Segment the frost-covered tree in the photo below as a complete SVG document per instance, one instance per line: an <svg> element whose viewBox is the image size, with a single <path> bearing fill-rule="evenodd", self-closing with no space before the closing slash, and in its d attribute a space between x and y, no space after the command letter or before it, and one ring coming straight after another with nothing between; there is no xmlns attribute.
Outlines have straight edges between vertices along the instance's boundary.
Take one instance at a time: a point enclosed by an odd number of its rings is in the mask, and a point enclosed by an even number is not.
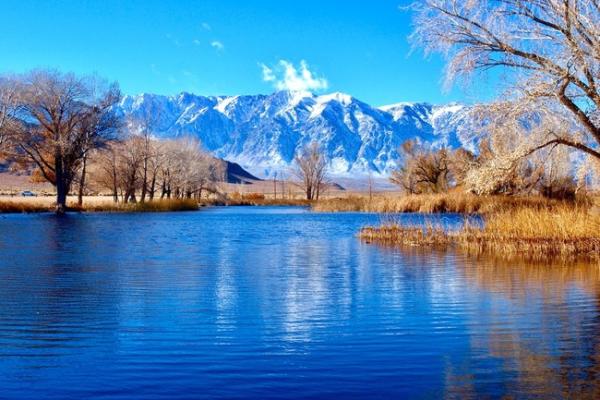
<svg viewBox="0 0 600 400"><path fill-rule="evenodd" d="M517 153L525 156L538 150L556 145L565 146L600 160L600 3L596 0L423 0L414 4L415 18L415 30L413 38L429 52L440 52L447 56L447 81L470 77L477 71L502 70L508 87L503 99L487 109L485 121L488 126L496 121L495 116L509 114L518 121L535 114L545 125L539 125L532 119L538 134L535 141L527 142L521 138L522 147Z"/></svg>
<svg viewBox="0 0 600 400"><path fill-rule="evenodd" d="M504 128L498 128L502 133L492 130L488 138L481 142L478 155L471 160L464 178L464 187L469 191L479 194L538 194L554 198L569 198L575 196L576 188L571 150L567 147L555 144L538 150L530 154L529 145L524 145L520 140L524 138L535 143L535 134L523 127L519 128L519 121L509 120Z"/></svg>

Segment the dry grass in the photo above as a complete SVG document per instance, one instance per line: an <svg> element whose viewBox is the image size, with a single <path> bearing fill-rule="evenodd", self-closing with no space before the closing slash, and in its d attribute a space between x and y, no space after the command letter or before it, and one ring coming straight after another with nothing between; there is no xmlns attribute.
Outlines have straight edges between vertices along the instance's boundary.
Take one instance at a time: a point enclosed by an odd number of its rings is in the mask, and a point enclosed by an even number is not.
<svg viewBox="0 0 600 400"><path fill-rule="evenodd" d="M86 212L155 212L178 211L187 211L198 210L199 206L198 201L190 199L173 200L156 200L151 202L139 203L114 203L111 198L98 196L84 198L84 204L81 208L77 205L75 197L68 197L68 205L70 211ZM51 196L41 196L39 197L4 197L0 198L0 213L24 213L53 212L55 209L55 197Z"/></svg>
<svg viewBox="0 0 600 400"><path fill-rule="evenodd" d="M220 201L216 200L206 202L209 204L219 205L238 206L307 206L312 205L310 201L303 199L275 199L271 198L253 199L248 199L245 197L242 199L229 199L225 201Z"/></svg>
<svg viewBox="0 0 600 400"><path fill-rule="evenodd" d="M243 197L223 200L214 198L201 200L187 199L156 200L143 203L114 203L110 196L85 196L82 208L78 206L76 197L72 196L68 198L69 210L83 212L154 212L198 210L201 206L308 206L311 202L301 199L275 199L257 195L248 197L244 195ZM16 196L0 196L0 213L22 213L53 212L55 208L55 196L26 197Z"/></svg>
<svg viewBox="0 0 600 400"><path fill-rule="evenodd" d="M367 241L406 246L452 247L474 254L489 254L509 257L516 256L528 259L576 259L580 258L600 260L600 215L592 214L587 207L560 205L548 208L526 207L502 210L485 215L483 227L466 222L462 228L453 231L434 226L422 227L408 227L394 224L378 227L368 227L361 230L360 237Z"/></svg>
<svg viewBox="0 0 600 400"><path fill-rule="evenodd" d="M376 195L371 199L367 196L354 195L346 197L340 197L321 200L312 206L315 211L331 212L350 211L360 211L382 213L404 213L408 212L431 213L440 213L444 212L470 214L484 214L523 207L540 208L561 204L561 202L549 200L541 197L531 196L516 197L512 196L480 196L458 192L451 192L442 194L410 195Z"/></svg>
<svg viewBox="0 0 600 400"><path fill-rule="evenodd" d="M280 198L269 197L262 193L247 193L233 192L228 195L225 200L207 200L205 204L210 205L246 206L306 206L311 204L311 202L301 198L289 197L285 198L279 197Z"/></svg>
<svg viewBox="0 0 600 400"><path fill-rule="evenodd" d="M6 201L0 201L0 213L31 213L48 212L53 210L53 206L46 203L38 202L28 202Z"/></svg>
<svg viewBox="0 0 600 400"><path fill-rule="evenodd" d="M159 200L149 201L142 203L103 203L86 205L80 209L75 206L69 208L85 212L161 212L184 211L197 211L199 208L199 204L197 200L189 199L176 199L164 200Z"/></svg>

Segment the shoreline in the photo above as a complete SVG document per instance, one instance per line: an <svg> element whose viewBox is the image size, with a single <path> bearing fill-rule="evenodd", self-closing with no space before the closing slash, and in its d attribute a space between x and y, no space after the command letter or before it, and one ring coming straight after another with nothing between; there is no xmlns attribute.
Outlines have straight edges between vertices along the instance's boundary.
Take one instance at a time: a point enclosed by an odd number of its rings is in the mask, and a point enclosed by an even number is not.
<svg viewBox="0 0 600 400"><path fill-rule="evenodd" d="M296 199L244 198L224 199L167 199L133 203L114 203L106 198L86 198L83 207L74 206L70 200L68 213L133 213L198 211L208 207L307 207L315 213L350 212L376 213L386 218L378 226L364 226L358 233L359 238L365 242L389 246L446 250L459 250L476 256L487 255L534 260L575 260L600 261L600 214L592 204L593 200L570 202L551 200L535 197L479 197L461 194L433 195L395 197L387 196L372 200L354 195L343 198L328 198L317 201L311 201ZM10 200L0 199L0 214L30 214L54 212L53 197L27 198L14 197ZM466 217L461 227L447 228L441 223L406 225L394 220L394 216L408 213L433 214L457 214ZM377 204L404 206L409 203L410 207L396 207L391 211L382 211L376 208L356 207L357 199L363 204ZM430 205L444 203L444 207L430 207ZM477 216L481 222L474 222L471 217Z"/></svg>

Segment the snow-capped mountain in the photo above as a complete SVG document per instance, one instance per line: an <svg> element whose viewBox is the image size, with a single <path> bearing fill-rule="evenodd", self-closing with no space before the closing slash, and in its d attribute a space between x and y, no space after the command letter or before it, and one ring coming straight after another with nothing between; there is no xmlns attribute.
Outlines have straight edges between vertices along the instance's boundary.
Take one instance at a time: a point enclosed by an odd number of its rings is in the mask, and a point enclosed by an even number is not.
<svg viewBox="0 0 600 400"><path fill-rule="evenodd" d="M277 173L281 176L287 174L295 156L303 147L315 140L319 143L329 161L331 175L348 177L365 174L369 171L385 176L395 167L398 160L397 148L406 140L414 138L431 146L472 147L472 140L462 127L468 115L468 107L460 105L436 106L424 103L401 103L383 107L374 107L346 94L339 93L317 96L309 93L282 91L267 95L253 95L222 97L206 97L185 93L175 96L165 96L150 94L123 97L118 110L128 116L143 118L150 121L155 135L161 139L192 135L200 139L204 147L218 157L236 162L256 176L267 177Z"/></svg>

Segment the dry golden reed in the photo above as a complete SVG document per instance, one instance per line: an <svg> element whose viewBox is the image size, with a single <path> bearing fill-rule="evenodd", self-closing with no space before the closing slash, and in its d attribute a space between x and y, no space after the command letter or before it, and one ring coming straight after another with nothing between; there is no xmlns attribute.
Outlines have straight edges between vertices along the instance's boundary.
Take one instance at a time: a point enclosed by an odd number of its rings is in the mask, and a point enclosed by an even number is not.
<svg viewBox="0 0 600 400"><path fill-rule="evenodd" d="M539 208L562 204L559 202L535 196L480 196L472 194L457 192L440 194L406 195L377 195L371 199L367 196L358 195L320 200L312 206L315 211L329 212L360 211L382 213L404 213L408 212L431 213L441 213L445 212L469 214L484 214L509 209L526 207Z"/></svg>
<svg viewBox="0 0 600 400"><path fill-rule="evenodd" d="M195 211L199 209L198 201L193 199L163 199L161 200L157 200L133 203L100 203L85 205L80 208L75 205L70 205L70 209L75 211L92 212L157 212L180 211Z"/></svg>
<svg viewBox="0 0 600 400"><path fill-rule="evenodd" d="M198 201L191 199L172 199L170 200L158 200L141 203L115 203L111 201L96 201L84 202L84 206L79 206L74 202L69 203L68 208L69 211L87 212L154 212L177 211L187 211L198 210L199 206ZM0 201L0 213L28 213L51 212L55 210L54 198L47 198L36 198L28 199L14 198Z"/></svg>
<svg viewBox="0 0 600 400"><path fill-rule="evenodd" d="M7 201L0 201L0 213L30 213L49 212L55 208L47 204L39 202L29 202Z"/></svg>
<svg viewBox="0 0 600 400"><path fill-rule="evenodd" d="M600 216L590 212L589 208L580 206L556 205L548 208L530 207L513 208L490 213L485 216L482 226L467 222L459 229L451 230L433 226L425 227L407 227L396 224L378 227L369 227L362 229L360 235L363 240L405 246L425 246L452 247L476 254L488 254L506 256L518 256L530 259L575 258L600 259Z"/></svg>

